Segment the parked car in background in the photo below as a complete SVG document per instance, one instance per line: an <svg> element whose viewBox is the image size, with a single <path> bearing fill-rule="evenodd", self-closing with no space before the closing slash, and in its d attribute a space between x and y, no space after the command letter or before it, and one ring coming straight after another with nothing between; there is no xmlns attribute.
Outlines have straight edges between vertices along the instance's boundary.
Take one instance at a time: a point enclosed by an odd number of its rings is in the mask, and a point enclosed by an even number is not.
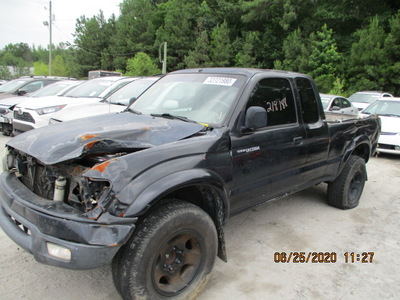
<svg viewBox="0 0 400 300"><path fill-rule="evenodd" d="M338 113L352 115L358 115L358 109L347 99L341 96L336 95L324 94L320 94L322 104L325 112Z"/></svg>
<svg viewBox="0 0 400 300"><path fill-rule="evenodd" d="M0 80L0 85L2 85L6 83L8 81L6 80Z"/></svg>
<svg viewBox="0 0 400 300"><path fill-rule="evenodd" d="M370 105L360 113L361 116L365 116L373 114L378 114L381 120L382 126L380 136L378 142L378 152L385 153L396 154L400 154L400 98L381 98Z"/></svg>
<svg viewBox="0 0 400 300"><path fill-rule="evenodd" d="M32 101L32 99L27 100L20 103L14 108L13 133L15 135L33 129L47 125L53 113L54 113L68 107L85 103L95 103L107 97L120 88L133 80L137 79L137 77L121 77L123 76L113 77L103 77L89 80L71 90L61 97L57 96L47 97Z"/></svg>
<svg viewBox="0 0 400 300"><path fill-rule="evenodd" d="M98 70L93 70L88 72L88 77L89 81L91 79L108 76L121 76L123 75L119 72L110 71Z"/></svg>
<svg viewBox="0 0 400 300"><path fill-rule="evenodd" d="M127 84L106 98L95 103L84 104L68 107L53 114L49 122L51 124L93 116L115 112L119 112L123 110L128 106L130 102L136 99L141 94L151 85L161 77L146 77L144 78L140 78Z"/></svg>
<svg viewBox="0 0 400 300"><path fill-rule="evenodd" d="M72 80L61 80L46 86L26 96L6 98L0 100L0 131L5 135L10 135L13 130L12 124L13 120L13 111L16 105L21 102L30 99L35 99L48 96L55 96L53 95L61 96L63 95L76 86L82 83L84 81Z"/></svg>
<svg viewBox="0 0 400 300"><path fill-rule="evenodd" d="M362 92L357 92L353 94L348 98L352 103L354 106L358 108L358 110L361 110L365 108L376 100L383 97L393 97L393 95L385 92L377 91L360 91Z"/></svg>
<svg viewBox="0 0 400 300"><path fill-rule="evenodd" d="M0 99L21 96L34 92L43 87L53 83L60 80L71 79L71 78L62 77L40 76L23 76L19 78L12 80L0 86Z"/></svg>

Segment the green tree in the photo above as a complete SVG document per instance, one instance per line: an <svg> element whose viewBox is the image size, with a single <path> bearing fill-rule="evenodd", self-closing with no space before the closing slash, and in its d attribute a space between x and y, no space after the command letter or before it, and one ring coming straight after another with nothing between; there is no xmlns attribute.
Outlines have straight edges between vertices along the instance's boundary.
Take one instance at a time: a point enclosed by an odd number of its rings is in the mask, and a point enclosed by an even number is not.
<svg viewBox="0 0 400 300"><path fill-rule="evenodd" d="M184 58L188 55L189 51L195 48L196 34L196 13L199 9L199 1L193 0L170 0L164 3L159 4L158 8L161 15L162 24L158 28L156 32L156 37L154 47L158 49L159 45L164 42L168 42L168 56L167 60L168 64L167 69L170 70L180 69L185 67Z"/></svg>
<svg viewBox="0 0 400 300"><path fill-rule="evenodd" d="M111 52L115 53L114 64L116 68L125 69L126 65L126 60L133 55L141 51L146 53L157 54L158 47L154 48L156 30L159 25L159 22L156 17L157 6L155 5L160 1L138 0L123 0L120 6L120 15L116 23L116 33L111 41Z"/></svg>
<svg viewBox="0 0 400 300"><path fill-rule="evenodd" d="M389 91L397 95L400 95L400 11L390 19L389 24L390 31L385 40L384 45L386 55L387 63L385 70L387 80L386 81L383 88L385 91Z"/></svg>
<svg viewBox="0 0 400 300"><path fill-rule="evenodd" d="M308 73L309 68L308 60L311 53L310 39L314 39L312 34L309 38L304 37L301 30L298 28L289 34L285 40L283 44L283 56L285 58L281 61L275 61L274 67L279 69L281 68L285 70Z"/></svg>
<svg viewBox="0 0 400 300"><path fill-rule="evenodd" d="M126 65L127 73L124 75L133 76L148 76L157 74L161 73L160 69L158 69L156 65L148 55L142 52L140 52L135 55L135 57L127 60L127 67Z"/></svg>
<svg viewBox="0 0 400 300"><path fill-rule="evenodd" d="M332 89L337 76L338 76L337 67L342 58L337 49L336 43L333 37L333 29L328 29L325 23L320 30L316 33L314 38L310 38L311 42L311 52L308 61L309 74L314 78L321 92L327 93Z"/></svg>
<svg viewBox="0 0 400 300"><path fill-rule="evenodd" d="M27 63L32 63L32 51L28 45L29 44L24 43L20 42L22 43L13 44L9 44L4 47L4 51L5 53L9 53Z"/></svg>
<svg viewBox="0 0 400 300"><path fill-rule="evenodd" d="M378 16L383 19L390 18L391 15L397 12L400 7L400 1L384 0L379 1L373 0L354 0L350 1L338 0L316 0L313 6L308 3L310 11L312 9L312 16L303 22L303 28L308 28L314 31L314 28L320 28L322 24L327 24L328 28L332 28L335 33L339 51L344 52L350 51L352 44L357 41L357 37L352 34L361 28L371 17Z"/></svg>
<svg viewBox="0 0 400 300"><path fill-rule="evenodd" d="M214 66L222 67L226 67L231 65L231 60L233 59L231 42L229 37L230 32L227 24L228 23L224 22L216 26L213 30L211 36L211 59Z"/></svg>
<svg viewBox="0 0 400 300"><path fill-rule="evenodd" d="M14 77L17 77L25 75L30 75L30 69L31 63L27 62L22 58L20 57L14 56L14 54L10 52L5 52L2 58L2 61L4 66L8 66L13 68Z"/></svg>
<svg viewBox="0 0 400 300"><path fill-rule="evenodd" d="M86 18L84 15L77 19L75 38L76 49L74 59L75 57L76 68L78 69L80 76L87 76L89 70L103 69L102 63L106 62L105 55L109 54L106 49L110 48L110 40L112 40L112 36L115 31L115 22L111 21L115 18L113 16L109 23L105 20L102 10L98 15L91 18ZM106 67L109 67L108 63Z"/></svg>
<svg viewBox="0 0 400 300"><path fill-rule="evenodd" d="M381 90L387 80L387 74L384 72L387 61L386 54L384 47L386 35L384 30L381 25L378 17L374 17L366 28L358 30L355 34L357 41L352 46L347 62L348 67L347 69L348 81L350 85L349 89L354 92L361 90Z"/></svg>
<svg viewBox="0 0 400 300"><path fill-rule="evenodd" d="M256 46L259 42L259 36L258 32L253 31L245 33L245 37L243 41L243 39L239 39L239 41L237 42L241 44L240 49L236 55L235 58L235 66L238 67L258 67L259 65L260 64L256 62L256 54L257 46Z"/></svg>
<svg viewBox="0 0 400 300"><path fill-rule="evenodd" d="M56 55L52 64L52 74L55 76L68 76L66 66L65 66L63 57L60 55Z"/></svg>
<svg viewBox="0 0 400 300"><path fill-rule="evenodd" d="M8 52L4 52L4 53L2 56L2 61L5 65L12 66L18 66L18 65L23 63L24 62L22 58L20 57L15 56L13 53L6 51Z"/></svg>
<svg viewBox="0 0 400 300"><path fill-rule="evenodd" d="M39 75L43 76L47 76L49 73L49 68L48 64L44 64L46 63L39 61L41 62L34 62L33 65L34 71L34 75L39 76Z"/></svg>
<svg viewBox="0 0 400 300"><path fill-rule="evenodd" d="M13 78L10 72L7 67L8 66L2 65L0 65L0 79L7 80L11 80Z"/></svg>
<svg viewBox="0 0 400 300"><path fill-rule="evenodd" d="M203 31L197 39L196 41L196 45L194 49L194 50L189 51L189 53L184 59L187 68L194 68L207 67L211 66L210 49L210 45L208 35L206 31Z"/></svg>

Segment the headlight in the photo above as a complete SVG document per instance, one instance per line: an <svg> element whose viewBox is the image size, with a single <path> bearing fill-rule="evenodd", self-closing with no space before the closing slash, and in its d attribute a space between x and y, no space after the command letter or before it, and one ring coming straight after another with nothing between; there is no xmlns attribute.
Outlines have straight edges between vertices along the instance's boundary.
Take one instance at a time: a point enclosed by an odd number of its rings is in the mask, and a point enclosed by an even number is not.
<svg viewBox="0 0 400 300"><path fill-rule="evenodd" d="M34 110L40 115L42 115L56 112L64 108L67 105L57 105L59 106L55 106L47 107Z"/></svg>

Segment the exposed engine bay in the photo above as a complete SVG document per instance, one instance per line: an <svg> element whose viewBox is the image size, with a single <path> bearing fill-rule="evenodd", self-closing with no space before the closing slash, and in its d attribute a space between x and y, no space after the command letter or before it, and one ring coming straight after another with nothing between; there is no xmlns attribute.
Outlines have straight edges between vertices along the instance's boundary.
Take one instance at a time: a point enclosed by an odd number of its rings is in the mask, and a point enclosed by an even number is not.
<svg viewBox="0 0 400 300"><path fill-rule="evenodd" d="M126 154L125 152L107 155L98 155L88 156L72 162L66 162L54 165L44 165L34 158L15 149L8 148L5 159L5 167L10 171L14 173L19 180L31 191L37 195L48 200L63 202L77 209L89 218L96 219L105 209L105 199L109 196L111 189L111 183L106 180L98 180L83 176L86 171L96 167L101 168L102 164Z"/></svg>

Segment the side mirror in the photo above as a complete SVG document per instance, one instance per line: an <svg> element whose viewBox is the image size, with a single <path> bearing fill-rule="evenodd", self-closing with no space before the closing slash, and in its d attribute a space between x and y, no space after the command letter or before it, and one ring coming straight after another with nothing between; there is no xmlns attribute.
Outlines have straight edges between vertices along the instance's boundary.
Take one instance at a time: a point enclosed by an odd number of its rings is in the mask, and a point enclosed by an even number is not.
<svg viewBox="0 0 400 300"><path fill-rule="evenodd" d="M27 91L22 89L20 89L17 91L17 95L19 96L23 96L27 94Z"/></svg>
<svg viewBox="0 0 400 300"><path fill-rule="evenodd" d="M243 129L242 127L242 132L246 132L249 130L253 130L264 127L267 125L267 113L265 109L265 108L257 106L252 106L247 109L245 119L245 124Z"/></svg>
<svg viewBox="0 0 400 300"><path fill-rule="evenodd" d="M330 111L340 111L341 108L337 106L332 106L334 107L331 107Z"/></svg>

